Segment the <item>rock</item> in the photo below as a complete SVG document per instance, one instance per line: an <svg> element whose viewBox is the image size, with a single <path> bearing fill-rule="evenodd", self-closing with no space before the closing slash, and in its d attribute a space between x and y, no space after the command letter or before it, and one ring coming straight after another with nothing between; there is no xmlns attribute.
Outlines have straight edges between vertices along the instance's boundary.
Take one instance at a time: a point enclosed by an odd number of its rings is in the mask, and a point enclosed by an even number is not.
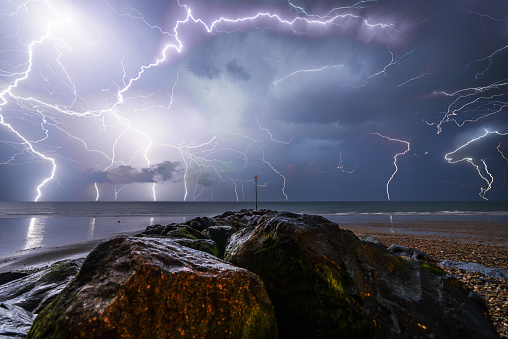
<svg viewBox="0 0 508 339"><path fill-rule="evenodd" d="M216 244L213 240L209 239L193 239L177 238L171 239L171 240L181 245L200 251L208 253L218 258L220 257L219 253L219 249L217 248Z"/></svg>
<svg viewBox="0 0 508 339"><path fill-rule="evenodd" d="M186 225L168 225L165 230L162 234L164 237L171 238L177 238L198 239L207 239L207 237L199 231L193 228Z"/></svg>
<svg viewBox="0 0 508 339"><path fill-rule="evenodd" d="M27 337L32 338L91 338L115 338L122 337L145 338L200 337L219 338L277 338L277 327L273 309L263 283L255 274L229 264L208 254L187 248L165 239L119 236L99 244L87 257L78 275L60 294L56 300L39 313Z"/></svg>
<svg viewBox="0 0 508 339"><path fill-rule="evenodd" d="M245 242L252 234L255 228L251 227L253 228L245 228L233 234L228 238L225 250L224 257L225 260L229 260L231 256L237 248Z"/></svg>
<svg viewBox="0 0 508 339"><path fill-rule="evenodd" d="M436 260L432 257L424 252L421 251L416 249L403 246L399 245L392 244L388 249L389 252L396 254L400 256L401 255L408 257L412 259L423 260L432 262L436 262Z"/></svg>
<svg viewBox="0 0 508 339"><path fill-rule="evenodd" d="M24 338L28 332L33 321L36 316L20 307L13 305L9 303L0 303L0 336L3 338Z"/></svg>
<svg viewBox="0 0 508 339"><path fill-rule="evenodd" d="M380 241L373 237L369 235L365 234L359 236L358 237L361 241L373 243L380 246L385 247Z"/></svg>
<svg viewBox="0 0 508 339"><path fill-rule="evenodd" d="M82 264L84 259L79 259L75 260L64 260L53 264L47 268L36 273L23 277L0 286L0 302L7 302L12 305L18 306L30 312L37 313L54 299L67 284L77 273Z"/></svg>
<svg viewBox="0 0 508 339"><path fill-rule="evenodd" d="M151 225L146 228L143 232L137 235L138 236L161 236L169 225L167 226L157 224L155 225Z"/></svg>
<svg viewBox="0 0 508 339"><path fill-rule="evenodd" d="M231 226L209 226L203 233L208 236L214 241L217 246L218 250L218 257L223 259L226 245L228 239L234 232L235 234L235 229Z"/></svg>
<svg viewBox="0 0 508 339"><path fill-rule="evenodd" d="M160 225L156 225L148 226L142 233L135 235L142 237L158 237L175 238L198 239L204 239L208 238L201 233L201 232L196 229L184 224L177 224L173 223L165 226Z"/></svg>
<svg viewBox="0 0 508 339"><path fill-rule="evenodd" d="M490 320L485 302L475 296L461 283L433 264L425 261L405 260L372 243L360 241L353 233L340 229L338 225L322 217L284 212L277 215L256 227L250 236L232 252L230 261L259 275L264 281L275 309L281 338L329 338L333 337L356 338L498 338L495 328Z"/></svg>
<svg viewBox="0 0 508 339"><path fill-rule="evenodd" d="M196 229L184 224L174 224L174 223L166 226L156 225L152 226L148 226L146 230L135 236L139 237L162 238L168 238L181 245L184 246L211 254L217 257L220 257L219 249L214 241L209 238L209 235L206 235Z"/></svg>
<svg viewBox="0 0 508 339"><path fill-rule="evenodd" d="M197 230L201 232L202 231L211 226L217 225L216 224L214 218L204 217L197 217L181 224L186 225Z"/></svg>
<svg viewBox="0 0 508 339"><path fill-rule="evenodd" d="M19 272L15 271L17 272L8 272L0 273L0 286L11 281L24 277L30 274L31 273L25 272Z"/></svg>
<svg viewBox="0 0 508 339"><path fill-rule="evenodd" d="M244 228L253 227L256 226L268 218L270 218L278 212L263 209L261 210L244 209L234 212L228 211L218 216L214 217L216 225L228 225L233 226L236 230Z"/></svg>
<svg viewBox="0 0 508 339"><path fill-rule="evenodd" d="M438 264L444 268L448 268L464 270L470 272L477 272L490 277L500 279L508 280L508 270L500 268L489 268L474 262L460 262L449 260L445 260Z"/></svg>

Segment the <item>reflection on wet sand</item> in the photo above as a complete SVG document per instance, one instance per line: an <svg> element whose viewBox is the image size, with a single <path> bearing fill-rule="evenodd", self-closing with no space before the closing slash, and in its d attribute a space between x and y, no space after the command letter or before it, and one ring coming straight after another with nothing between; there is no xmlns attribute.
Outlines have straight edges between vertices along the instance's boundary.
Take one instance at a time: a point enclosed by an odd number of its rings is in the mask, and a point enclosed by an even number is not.
<svg viewBox="0 0 508 339"><path fill-rule="evenodd" d="M95 229L95 224L96 218L94 217L95 218L91 218L89 226L88 234L88 238L91 239L93 237Z"/></svg>
<svg viewBox="0 0 508 339"><path fill-rule="evenodd" d="M45 222L44 218L31 217L30 222L26 237L26 242L23 250L26 250L32 248L41 247L44 235Z"/></svg>

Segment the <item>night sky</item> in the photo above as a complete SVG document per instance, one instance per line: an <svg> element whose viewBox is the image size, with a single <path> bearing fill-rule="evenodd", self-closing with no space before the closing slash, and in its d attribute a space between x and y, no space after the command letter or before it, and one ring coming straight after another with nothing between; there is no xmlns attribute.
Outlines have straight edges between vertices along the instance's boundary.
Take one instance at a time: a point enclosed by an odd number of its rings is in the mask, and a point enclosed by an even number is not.
<svg viewBox="0 0 508 339"><path fill-rule="evenodd" d="M493 0L369 0L361 1L249 0L137 1L129 0L45 0L0 0L0 201L213 201L252 201L254 197L254 175L258 175L259 199L272 201L363 200L508 200L508 1Z"/></svg>

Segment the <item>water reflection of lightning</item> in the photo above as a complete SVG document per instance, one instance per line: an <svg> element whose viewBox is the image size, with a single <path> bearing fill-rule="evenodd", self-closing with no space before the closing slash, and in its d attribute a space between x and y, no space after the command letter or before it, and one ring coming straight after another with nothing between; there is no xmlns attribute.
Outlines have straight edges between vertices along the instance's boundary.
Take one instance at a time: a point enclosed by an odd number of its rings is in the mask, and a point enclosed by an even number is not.
<svg viewBox="0 0 508 339"><path fill-rule="evenodd" d="M502 136L508 135L508 133L501 133L497 131L493 131L491 132L485 129L485 133L477 137L470 140L464 144L460 146L451 152L445 154L445 159L448 163L452 164L462 162L466 162L472 165L475 169L482 180L486 182L486 187L480 187L479 195L483 200L488 200L485 196L486 193L492 189L492 185L494 181L494 178L488 168L487 164L484 159L480 159L481 165L476 163L476 159L471 156L462 157L462 158L453 159L453 155L459 151L472 144L477 142L485 137L490 134L496 134ZM505 160L508 160L500 150L500 144L499 143L497 150ZM481 173L484 171L486 173Z"/></svg>
<svg viewBox="0 0 508 339"><path fill-rule="evenodd" d="M398 153L394 156L394 160L393 164L395 168L395 170L390 177L386 184L386 191L388 200L390 200L389 186L394 177L398 171L398 167L397 163L398 157L407 153L410 151L410 143L407 141L402 140L388 137L383 135L379 133L370 133L376 135L377 135L390 141L395 141L397 142L406 144L407 147L405 151L403 152Z"/></svg>

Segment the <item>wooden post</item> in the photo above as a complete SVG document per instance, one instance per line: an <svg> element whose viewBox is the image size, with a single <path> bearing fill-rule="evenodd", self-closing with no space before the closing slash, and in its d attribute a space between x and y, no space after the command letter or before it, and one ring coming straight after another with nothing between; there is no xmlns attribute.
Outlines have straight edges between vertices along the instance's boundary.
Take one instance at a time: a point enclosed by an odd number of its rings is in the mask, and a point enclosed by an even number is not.
<svg viewBox="0 0 508 339"><path fill-rule="evenodd" d="M255 182L255 207L257 212L258 207L257 200L258 200L257 195L257 180L258 176L256 175L254 176Z"/></svg>

